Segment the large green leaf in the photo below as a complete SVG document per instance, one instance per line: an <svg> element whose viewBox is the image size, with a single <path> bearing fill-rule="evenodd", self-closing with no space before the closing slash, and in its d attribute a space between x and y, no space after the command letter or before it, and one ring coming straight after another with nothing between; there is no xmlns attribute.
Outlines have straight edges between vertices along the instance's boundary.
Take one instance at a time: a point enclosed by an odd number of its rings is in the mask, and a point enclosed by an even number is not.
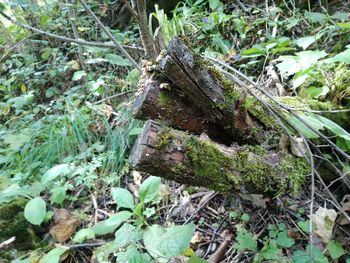
<svg viewBox="0 0 350 263"><path fill-rule="evenodd" d="M151 176L145 180L141 185L139 191L139 197L142 202L147 203L153 201L158 195L160 184L161 181L159 177Z"/></svg>
<svg viewBox="0 0 350 263"><path fill-rule="evenodd" d="M45 217L46 213L46 204L44 200L40 197L36 197L36 198L30 200L26 205L24 211L24 215L27 220L32 224L36 225L40 225L43 221Z"/></svg>
<svg viewBox="0 0 350 263"><path fill-rule="evenodd" d="M327 62L332 63L339 62L341 63L350 64L350 45L347 45L347 49L343 52L340 53L336 55L332 58L327 61Z"/></svg>
<svg viewBox="0 0 350 263"><path fill-rule="evenodd" d="M123 188L113 188L112 191L112 197L116 203L120 208L125 208L134 209L135 206L133 198L130 192L127 190Z"/></svg>
<svg viewBox="0 0 350 263"><path fill-rule="evenodd" d="M67 164L60 164L53 167L44 173L44 174L41 179L41 183L44 185L50 182L55 179L59 176L68 174L69 172L69 165Z"/></svg>
<svg viewBox="0 0 350 263"><path fill-rule="evenodd" d="M181 255L184 251L189 245L195 229L195 224L187 224L189 225L173 226L168 228L164 228L158 225L153 225L148 228L144 233L143 238L144 244L147 250L151 255L152 257L157 258L161 257L165 258L169 258Z"/></svg>
<svg viewBox="0 0 350 263"><path fill-rule="evenodd" d="M92 229L95 234L98 235L103 235L114 232L116 228L126 221L131 217L132 213L128 211L121 211L112 216L106 220L101 221L94 225Z"/></svg>

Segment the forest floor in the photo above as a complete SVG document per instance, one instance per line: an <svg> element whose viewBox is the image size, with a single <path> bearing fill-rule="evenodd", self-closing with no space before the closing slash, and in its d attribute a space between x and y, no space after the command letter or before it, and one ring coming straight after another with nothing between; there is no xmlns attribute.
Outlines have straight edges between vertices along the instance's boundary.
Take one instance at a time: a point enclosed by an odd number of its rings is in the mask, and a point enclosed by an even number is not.
<svg viewBox="0 0 350 263"><path fill-rule="evenodd" d="M301 101L310 100L324 103L329 106L320 112L302 115L312 127L306 126L292 118L285 120L299 145L281 141L279 146L298 156L309 149L312 162L312 172L306 176L301 192L270 197L264 195L233 192L220 193L201 187L180 184L133 170L128 163L128 154L141 130L142 122L133 118L131 108L139 87L140 73L113 45L109 38L91 18L80 2L74 4L40 1L20 1L16 4L0 3L0 52L0 206L0 262L191 262L284 262L303 263L350 262L350 125L341 121L350 114L350 6L349 1L328 1L324 6L310 1L304 6L295 6L293 1L253 1L187 0L179 4L169 17L156 7L152 17L159 23L166 45L175 35L182 35L196 52L204 57L214 58L242 72L258 83L272 96L299 96ZM137 23L132 22L122 31L110 19L116 15L113 4L86 2L139 65L146 65ZM90 43L71 43L73 39L83 39ZM328 164L326 170L318 170L320 162ZM340 122L327 119L330 115L337 116ZM301 142L303 138L308 142L307 146Z"/></svg>

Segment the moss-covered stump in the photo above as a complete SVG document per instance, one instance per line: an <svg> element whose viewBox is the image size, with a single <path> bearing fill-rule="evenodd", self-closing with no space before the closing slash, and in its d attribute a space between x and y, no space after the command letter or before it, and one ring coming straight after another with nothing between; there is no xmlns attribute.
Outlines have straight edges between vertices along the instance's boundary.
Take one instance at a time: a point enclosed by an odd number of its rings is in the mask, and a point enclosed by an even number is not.
<svg viewBox="0 0 350 263"><path fill-rule="evenodd" d="M32 225L25 219L24 214L24 208L27 202L26 198L18 198L8 203L0 204L0 243L4 242L12 237L15 237L15 241L11 244L8 250L4 250L0 251L0 259L12 259L10 251L12 249L16 249L19 253L23 252L37 248L40 244L40 238L36 235Z"/></svg>
<svg viewBox="0 0 350 263"><path fill-rule="evenodd" d="M214 143L208 139L204 139L187 133L162 126L153 121L147 121L141 133L130 154L130 163L135 169L182 183L193 185L202 186L222 192L234 190L249 193L265 193L271 195L290 193L294 194L298 192L305 178L310 171L304 159L280 152L269 152L260 147L246 146L228 147Z"/></svg>

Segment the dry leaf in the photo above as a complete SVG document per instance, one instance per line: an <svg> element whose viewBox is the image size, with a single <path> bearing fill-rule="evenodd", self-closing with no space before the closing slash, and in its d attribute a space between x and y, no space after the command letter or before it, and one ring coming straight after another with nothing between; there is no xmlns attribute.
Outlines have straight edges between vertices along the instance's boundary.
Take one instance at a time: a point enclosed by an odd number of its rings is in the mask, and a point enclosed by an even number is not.
<svg viewBox="0 0 350 263"><path fill-rule="evenodd" d="M239 193L239 195L242 199L247 200L253 203L255 206L263 208L266 208L266 202L270 200L269 198L265 198L264 200L264 196L260 194L251 194Z"/></svg>
<svg viewBox="0 0 350 263"><path fill-rule="evenodd" d="M133 180L136 185L139 186L140 186L142 181L142 177L140 173L137 171L133 170L131 173L132 177L133 175Z"/></svg>
<svg viewBox="0 0 350 263"><path fill-rule="evenodd" d="M202 242L203 238L202 234L200 232L196 231L193 236L190 243L192 244L190 245L196 245L198 243Z"/></svg>
<svg viewBox="0 0 350 263"><path fill-rule="evenodd" d="M304 157L307 151L307 149L305 143L303 139L298 137L299 138L292 138L294 139L290 141L291 147L291 152L296 156L300 157Z"/></svg>
<svg viewBox="0 0 350 263"><path fill-rule="evenodd" d="M78 225L78 220L71 216L71 214L65 209L60 209L54 208L54 219L55 225L50 228L50 233L52 237L55 241L60 243L64 242L70 238L75 232L76 228Z"/></svg>
<svg viewBox="0 0 350 263"><path fill-rule="evenodd" d="M71 216L68 210L64 209L61 209L53 208L54 214L53 219L55 224L59 223L59 221L63 220L67 220L71 218Z"/></svg>
<svg viewBox="0 0 350 263"><path fill-rule="evenodd" d="M331 240L333 231L333 229L337 215L336 211L332 209L328 209L326 208L320 207L313 216L313 221L314 225L313 230L316 235L324 242L327 243Z"/></svg>

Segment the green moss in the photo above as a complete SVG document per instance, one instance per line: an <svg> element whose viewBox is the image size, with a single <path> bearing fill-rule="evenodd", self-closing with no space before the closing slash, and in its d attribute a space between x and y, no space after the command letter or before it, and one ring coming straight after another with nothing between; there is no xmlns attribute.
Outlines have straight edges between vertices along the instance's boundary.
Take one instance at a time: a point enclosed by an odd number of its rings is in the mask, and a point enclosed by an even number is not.
<svg viewBox="0 0 350 263"><path fill-rule="evenodd" d="M187 156L196 176L201 177L205 180L208 179L208 184L212 181L216 183L213 185L208 185L208 187L213 189L217 191L226 191L230 189L238 187L240 183L240 178L235 175L232 171L233 162L232 159L226 156L214 145L209 142L201 140L191 135L186 142L186 148Z"/></svg>
<svg viewBox="0 0 350 263"><path fill-rule="evenodd" d="M171 128L167 127L160 133L157 139L156 149L164 150L166 147L174 137L174 136L171 131Z"/></svg>
<svg viewBox="0 0 350 263"><path fill-rule="evenodd" d="M218 69L213 66L209 66L211 67L208 67L209 73L221 83L224 89L224 102L219 103L218 105L221 110L226 109L230 107L236 103L239 99L241 95L240 93L234 85L234 83L225 77Z"/></svg>
<svg viewBox="0 0 350 263"><path fill-rule="evenodd" d="M172 102L172 100L170 96L165 92L167 91L161 91L159 94L158 101L161 106L167 108L169 108L169 106Z"/></svg>
<svg viewBox="0 0 350 263"><path fill-rule="evenodd" d="M307 174L308 174L310 170L305 160L288 154L285 154L282 158L276 165L270 164L263 158L268 154L266 150L259 146L247 146L240 151L235 157L235 167L244 178L247 185L251 184L259 191L267 193L272 193L277 196L286 192L290 192L294 195L299 192Z"/></svg>
<svg viewBox="0 0 350 263"><path fill-rule="evenodd" d="M243 105L253 117L254 117L266 127L268 128L275 129L276 131L280 130L280 127L275 118L269 114L269 112L264 105L263 105L255 98L251 96L248 96L245 100Z"/></svg>
<svg viewBox="0 0 350 263"><path fill-rule="evenodd" d="M25 251L34 249L38 247L40 242L39 238L35 233L32 225L25 219L24 214L24 208L27 202L27 200L23 198L18 198L10 202L0 205L0 243L14 236L17 237L13 244L15 249L19 251ZM0 253L0 258L6 256L6 252Z"/></svg>
<svg viewBox="0 0 350 263"><path fill-rule="evenodd" d="M196 177L200 177L208 183L207 187L219 191L227 191L233 189L238 189L243 186L249 187L252 191L268 193L279 195L288 192L294 194L298 193L306 176L309 171L307 164L303 159L290 155L283 155L275 164L265 159L270 155L263 147L257 146L244 146L235 153L232 158L224 154L214 145L209 142L200 140L192 136L186 142L186 147L187 157L190 163L189 165L193 170ZM280 158L280 153L274 157L272 158Z"/></svg>

